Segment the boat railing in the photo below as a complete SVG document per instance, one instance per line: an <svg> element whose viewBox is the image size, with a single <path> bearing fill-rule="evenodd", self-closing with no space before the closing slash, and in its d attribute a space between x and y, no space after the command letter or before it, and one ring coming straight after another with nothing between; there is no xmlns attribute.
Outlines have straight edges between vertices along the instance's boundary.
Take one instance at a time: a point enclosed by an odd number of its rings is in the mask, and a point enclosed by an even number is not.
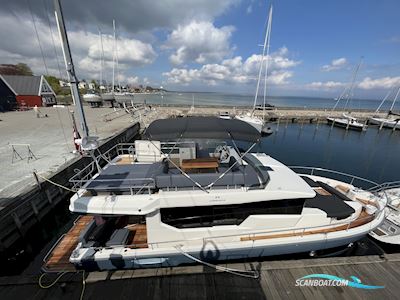
<svg viewBox="0 0 400 300"><path fill-rule="evenodd" d="M118 184L123 180L117 179L91 179L86 182L104 184L104 186L96 186L92 188L87 187L87 190L94 191L94 196L98 192L106 191L112 193L113 191L120 192L129 191L130 195L136 195L141 193L146 190L148 194L151 194L155 186L155 180L152 178L136 178L132 179L123 179L124 185L123 187ZM111 185L115 182L115 186Z"/></svg>
<svg viewBox="0 0 400 300"><path fill-rule="evenodd" d="M85 186L89 182L96 181L109 182L113 181L112 179L102 180L95 179L103 167L112 162L115 157L123 155L128 155L133 161L136 153L135 144L133 143L120 143L115 145L105 152L97 155L94 160L81 170L76 169L74 175L68 180L73 184L72 189L76 191ZM188 142L184 142L172 143L164 142L160 144L162 153L170 154L179 153L179 145L188 145ZM154 184L154 178L136 178L132 179L132 183L143 180L149 182L142 186L132 186L130 190L136 190L139 188L149 188L150 184ZM148 156L154 156L154 154L148 154ZM147 155L145 154L141 154L142 157ZM121 189L119 188L114 188L114 190ZM96 187L96 190L102 189ZM118 182L122 180L114 180Z"/></svg>
<svg viewBox="0 0 400 300"><path fill-rule="evenodd" d="M318 167L300 166L289 166L292 170L300 175L308 175L326 177L326 175L329 175L328 178L344 182L367 190L372 192L376 192L376 188L380 186L380 184L371 180L361 177L338 171Z"/></svg>
<svg viewBox="0 0 400 300"><path fill-rule="evenodd" d="M43 260L44 266L43 264L42 270L46 272L48 272L47 267L46 269L46 264L50 256L54 250L67 234L68 233L65 233L61 235L52 246L48 251L44 257ZM74 224L75 226L75 221Z"/></svg>
<svg viewBox="0 0 400 300"><path fill-rule="evenodd" d="M387 182L380 184L373 189L373 191L377 192L386 191L393 189L395 189L400 188L400 181L393 181L391 182Z"/></svg>

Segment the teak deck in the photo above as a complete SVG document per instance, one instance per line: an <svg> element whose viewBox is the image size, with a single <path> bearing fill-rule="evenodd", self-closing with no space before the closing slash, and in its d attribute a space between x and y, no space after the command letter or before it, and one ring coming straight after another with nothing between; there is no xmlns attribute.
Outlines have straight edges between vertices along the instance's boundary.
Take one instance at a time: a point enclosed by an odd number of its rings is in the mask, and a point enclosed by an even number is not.
<svg viewBox="0 0 400 300"><path fill-rule="evenodd" d="M69 262L69 258L72 252L76 247L78 243L78 239L81 232L89 223L93 218L92 216L83 216L76 220L74 225L65 235L52 251L44 266L47 271L52 272L75 271L74 265Z"/></svg>
<svg viewBox="0 0 400 300"><path fill-rule="evenodd" d="M208 158L187 159L182 160L182 162L181 166L183 170L200 169L217 169L218 167L218 160L215 158L209 157L211 158Z"/></svg>
<svg viewBox="0 0 400 300"><path fill-rule="evenodd" d="M147 229L146 224L137 224L129 228L132 232L133 230L133 238L129 244L131 244L130 248L148 248L147 239Z"/></svg>
<svg viewBox="0 0 400 300"><path fill-rule="evenodd" d="M49 257L44 265L44 269L48 272L53 272L76 271L74 265L69 262L69 258L72 252L76 247L78 243L78 239L81 232L90 222L93 218L93 216L83 216L78 219L74 225L65 235L52 251ZM137 248L148 248L147 239L147 231L146 224L137 224L129 228L132 232L132 239L128 243L126 247Z"/></svg>

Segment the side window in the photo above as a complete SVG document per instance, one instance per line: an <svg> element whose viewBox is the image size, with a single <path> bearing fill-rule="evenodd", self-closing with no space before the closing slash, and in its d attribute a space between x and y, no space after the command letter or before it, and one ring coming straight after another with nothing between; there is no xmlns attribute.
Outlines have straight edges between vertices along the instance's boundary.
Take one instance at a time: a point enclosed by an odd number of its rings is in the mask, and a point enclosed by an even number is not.
<svg viewBox="0 0 400 300"><path fill-rule="evenodd" d="M291 199L289 200L276 200L252 203L236 205L212 206L185 207L165 208L161 208L161 221L166 224L179 228L186 228L207 227L223 225L238 225L251 215L275 214L301 214L305 199Z"/></svg>

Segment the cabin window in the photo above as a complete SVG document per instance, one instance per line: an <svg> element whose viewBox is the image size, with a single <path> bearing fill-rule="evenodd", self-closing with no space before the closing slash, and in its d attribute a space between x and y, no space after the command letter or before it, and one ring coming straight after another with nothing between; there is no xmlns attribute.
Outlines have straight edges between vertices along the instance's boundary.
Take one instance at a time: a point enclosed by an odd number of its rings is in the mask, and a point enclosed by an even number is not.
<svg viewBox="0 0 400 300"><path fill-rule="evenodd" d="M161 221L166 224L179 228L186 228L207 227L223 225L240 225L245 219L251 215L278 214L301 214L305 199L291 199L289 200L277 200L251 203L234 205L208 206L185 207L161 208Z"/></svg>

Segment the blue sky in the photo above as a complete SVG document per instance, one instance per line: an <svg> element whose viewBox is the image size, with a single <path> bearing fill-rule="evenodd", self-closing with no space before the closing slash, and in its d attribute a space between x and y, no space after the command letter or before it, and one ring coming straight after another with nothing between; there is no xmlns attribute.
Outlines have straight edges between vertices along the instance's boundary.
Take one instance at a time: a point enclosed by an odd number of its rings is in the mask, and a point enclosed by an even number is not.
<svg viewBox="0 0 400 300"><path fill-rule="evenodd" d="M194 1L166 0L149 4L146 0L86 1L71 0L62 2L74 57L79 76L86 79L99 77L100 44L98 37L98 27L103 32L104 64L104 77L110 79L112 60L111 19L116 18L119 38L118 47L120 66L120 81L132 84L148 84L174 90L199 91L214 91L251 94L255 91L257 72L261 59L261 48L270 1L248 0L198 0ZM400 0L338 0L334 1L298 0L275 0L272 27L268 93L274 95L302 95L336 97L350 80L352 70L363 55L364 60L357 78L356 98L380 98L392 87L400 85L400 28L399 24ZM14 38L13 48L0 43L0 63L10 63L22 61L30 64L36 73L46 73L38 47L28 52L38 41L32 31L32 19L25 0L10 0L0 10L1 40ZM50 11L46 14L40 1L29 0L47 62L49 73L60 74L49 33L47 15L55 33L56 29L52 15L52 1L46 0ZM61 55L56 34L54 38L60 62ZM21 26L13 26L17 20ZM20 43L23 38L29 43Z"/></svg>

